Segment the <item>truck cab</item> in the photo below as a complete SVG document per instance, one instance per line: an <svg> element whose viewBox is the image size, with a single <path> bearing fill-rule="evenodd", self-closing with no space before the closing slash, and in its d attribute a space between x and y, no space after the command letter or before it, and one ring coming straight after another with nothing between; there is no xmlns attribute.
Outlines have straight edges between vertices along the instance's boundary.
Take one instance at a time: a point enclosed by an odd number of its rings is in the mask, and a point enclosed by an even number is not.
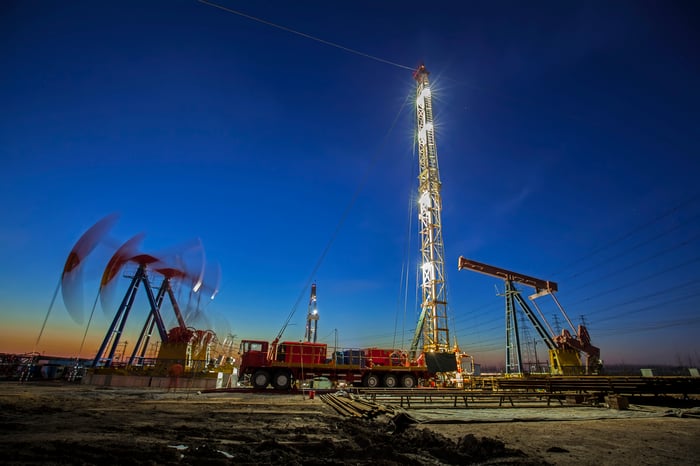
<svg viewBox="0 0 700 466"><path fill-rule="evenodd" d="M248 340L243 340L240 345L241 363L241 369L248 367L257 367L266 366L269 344L267 341Z"/></svg>

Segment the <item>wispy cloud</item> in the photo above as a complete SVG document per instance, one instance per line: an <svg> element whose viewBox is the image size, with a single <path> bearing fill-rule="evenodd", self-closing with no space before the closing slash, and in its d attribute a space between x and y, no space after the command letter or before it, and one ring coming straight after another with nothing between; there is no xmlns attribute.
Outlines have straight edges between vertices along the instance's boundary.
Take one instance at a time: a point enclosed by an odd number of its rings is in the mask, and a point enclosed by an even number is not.
<svg viewBox="0 0 700 466"><path fill-rule="evenodd" d="M511 195L504 200L494 205L492 217L499 219L504 216L508 215L520 208L533 191L529 186L525 186L520 189L520 191Z"/></svg>

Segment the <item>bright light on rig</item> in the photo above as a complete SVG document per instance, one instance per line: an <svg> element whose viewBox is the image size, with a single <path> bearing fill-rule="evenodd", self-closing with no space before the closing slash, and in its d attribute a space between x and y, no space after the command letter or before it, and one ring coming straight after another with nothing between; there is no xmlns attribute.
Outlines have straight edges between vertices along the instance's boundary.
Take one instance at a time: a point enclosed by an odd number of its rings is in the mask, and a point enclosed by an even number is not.
<svg viewBox="0 0 700 466"><path fill-rule="evenodd" d="M424 191L421 195L419 199L419 205L423 208L427 208L431 206L431 199L430 194L428 191Z"/></svg>
<svg viewBox="0 0 700 466"><path fill-rule="evenodd" d="M426 262L421 266L423 277L423 282L426 283L426 280L430 281L434 280L436 267L434 263L432 262Z"/></svg>
<svg viewBox="0 0 700 466"><path fill-rule="evenodd" d="M427 87L424 87L420 95L422 98L431 96L431 92L429 87L425 86Z"/></svg>

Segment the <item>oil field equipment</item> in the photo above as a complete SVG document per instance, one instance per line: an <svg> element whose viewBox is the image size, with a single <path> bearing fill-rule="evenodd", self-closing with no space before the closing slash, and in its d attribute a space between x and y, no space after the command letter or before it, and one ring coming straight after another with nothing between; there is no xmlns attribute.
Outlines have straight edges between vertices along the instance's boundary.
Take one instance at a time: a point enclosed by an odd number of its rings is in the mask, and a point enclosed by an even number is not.
<svg viewBox="0 0 700 466"><path fill-rule="evenodd" d="M316 284L314 283L311 287L311 293L307 315L307 320L306 324L305 337L305 342L316 343L317 341L317 335L319 315L318 313L316 291Z"/></svg>
<svg viewBox="0 0 700 466"><path fill-rule="evenodd" d="M142 284L150 307L148 315L126 364L128 366L144 366L147 348L155 330L160 339L155 365L166 365L180 360L186 370L194 370L196 365L206 365L211 359L211 346L217 338L212 330L201 330L188 327L182 314L172 287L172 280L182 280L192 284L194 291L199 291L202 287L203 270L195 276L180 268L171 267L163 260L153 255L137 252L143 235L137 235L126 242L114 253L103 272L100 288L101 294L104 298L106 290L125 265L130 263L136 265L136 270L130 275L131 281L96 354L93 363L93 368L107 368L113 366L116 353L137 294ZM178 324L168 331L161 310L166 297L168 297ZM159 286L154 287L149 274L159 275L162 279ZM122 353L127 349L124 343Z"/></svg>
<svg viewBox="0 0 700 466"><path fill-rule="evenodd" d="M445 271L441 221L442 203L440 193L441 187L433 121L431 92L427 69L422 64L413 74L416 83L416 133L419 163L418 212L421 241L421 309L409 351L392 348L335 349L330 358L326 344L316 342L318 315L316 307L316 288L313 284L304 342L279 342L294 312L292 311L275 339L270 342L255 340L242 340L240 349L241 357L240 375L249 378L255 388L264 388L271 384L275 389L287 389L297 380L318 376L330 378L333 382L374 387L379 386L413 388L419 381L442 375L444 379L459 371L458 363L464 356L457 347L451 348L448 326Z"/></svg>
<svg viewBox="0 0 700 466"><path fill-rule="evenodd" d="M551 375L595 375L601 370L600 349L592 345L587 327L580 324L576 330L554 294L558 289L557 283L540 279L461 257L459 257L458 270L466 269L503 279L505 286L506 332L506 374L523 374L523 369L515 304L517 303L549 350L550 371ZM536 305L535 299L545 295L551 296L575 335L565 329L557 336ZM535 288L535 293L529 297L538 312L540 318L535 314L513 283L518 283ZM585 365L581 360L581 353L585 354Z"/></svg>

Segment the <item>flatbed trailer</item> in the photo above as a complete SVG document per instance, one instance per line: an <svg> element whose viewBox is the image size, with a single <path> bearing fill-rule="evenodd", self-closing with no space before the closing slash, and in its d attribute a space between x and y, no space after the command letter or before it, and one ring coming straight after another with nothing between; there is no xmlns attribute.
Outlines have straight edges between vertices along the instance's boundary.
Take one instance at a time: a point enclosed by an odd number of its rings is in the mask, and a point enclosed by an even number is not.
<svg viewBox="0 0 700 466"><path fill-rule="evenodd" d="M287 390L293 387L296 383L318 377L326 377L336 386L360 386L372 388L380 387L395 388L414 388L431 376L427 366L409 361L404 352L372 348L361 350L352 350L336 351L329 359L326 344L302 342L284 342L280 343L255 340L242 340L241 345L241 364L239 370L239 377L249 378L252 386L257 389L271 387L280 390Z"/></svg>

